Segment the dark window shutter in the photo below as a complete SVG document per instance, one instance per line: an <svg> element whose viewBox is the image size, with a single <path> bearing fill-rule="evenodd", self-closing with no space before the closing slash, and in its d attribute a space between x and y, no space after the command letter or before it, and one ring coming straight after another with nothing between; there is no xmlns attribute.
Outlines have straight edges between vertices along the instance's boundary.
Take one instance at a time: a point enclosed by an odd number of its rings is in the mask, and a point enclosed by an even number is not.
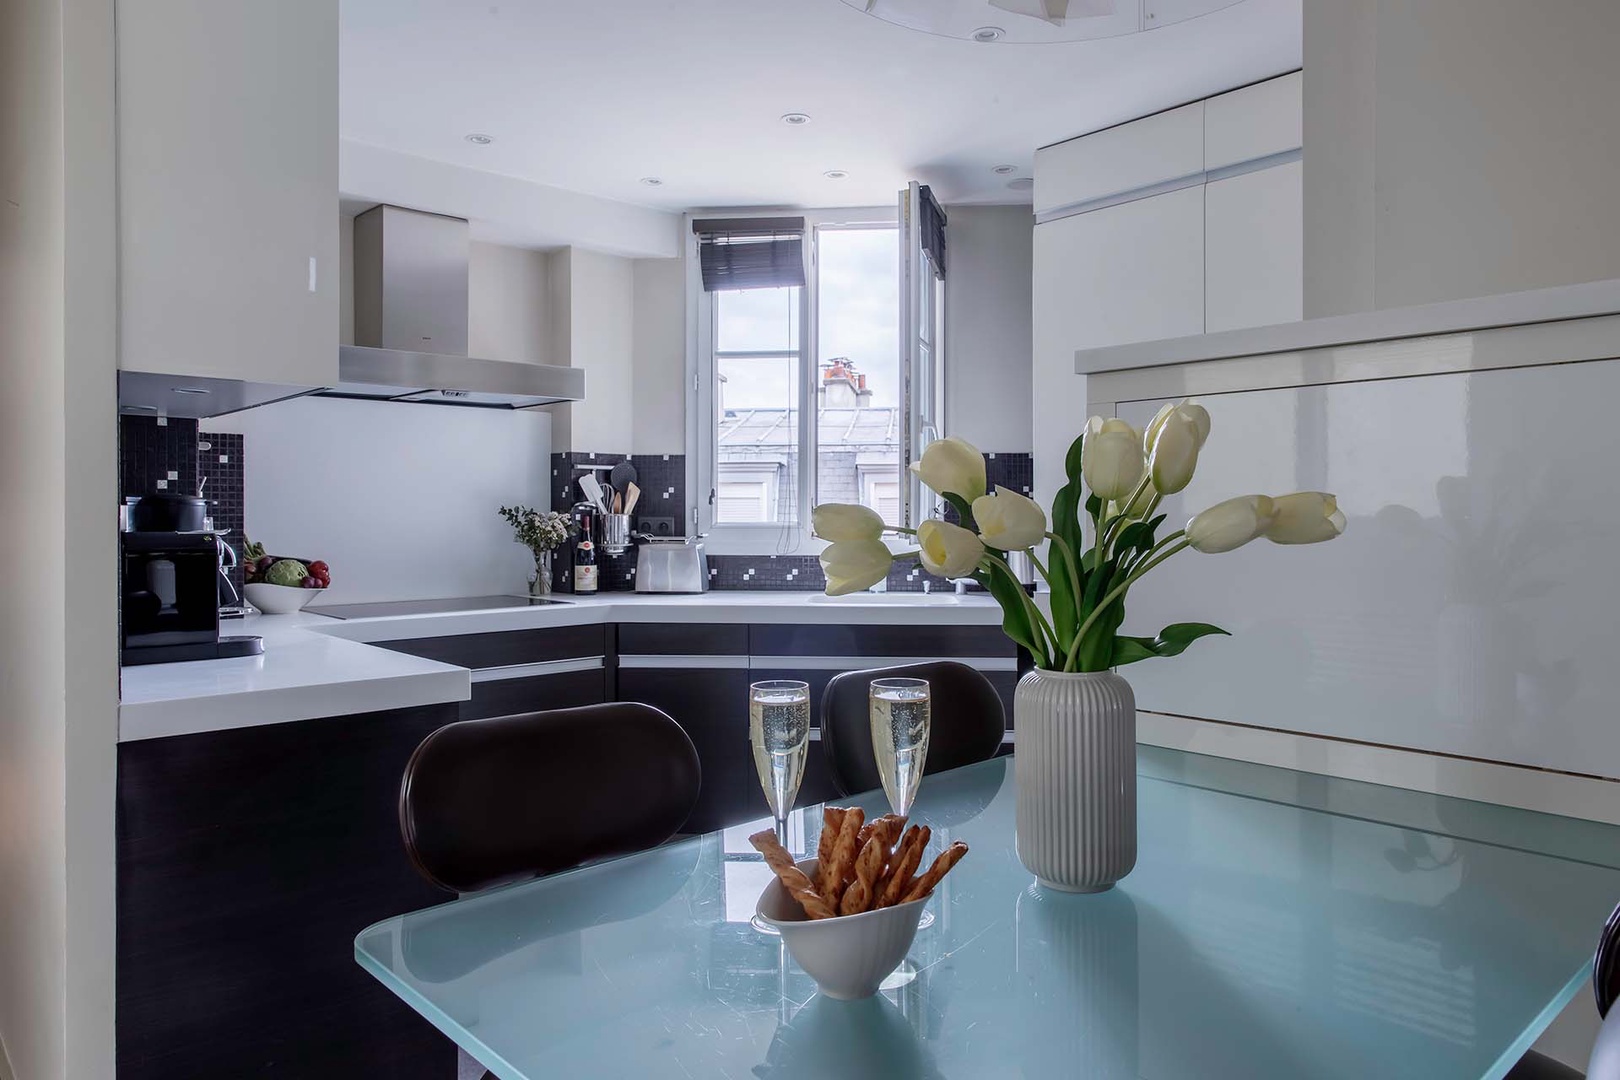
<svg viewBox="0 0 1620 1080"><path fill-rule="evenodd" d="M920 237L922 245L931 258L938 275L943 278L946 272L946 216L928 187L923 185L920 189Z"/></svg>
<svg viewBox="0 0 1620 1080"><path fill-rule="evenodd" d="M698 238L702 283L705 291L737 290L805 285L803 250L804 218L767 218L697 219L692 224Z"/></svg>

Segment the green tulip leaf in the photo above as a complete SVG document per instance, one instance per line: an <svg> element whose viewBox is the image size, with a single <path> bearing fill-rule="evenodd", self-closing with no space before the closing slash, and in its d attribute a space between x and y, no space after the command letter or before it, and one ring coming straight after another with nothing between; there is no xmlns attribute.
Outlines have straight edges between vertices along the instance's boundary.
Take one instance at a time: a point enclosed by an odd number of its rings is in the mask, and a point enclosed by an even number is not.
<svg viewBox="0 0 1620 1080"><path fill-rule="evenodd" d="M1180 654L1194 641L1202 637L1213 635L1228 635L1227 631L1210 624L1196 623L1179 623L1168 626L1162 630L1157 638L1120 636L1115 639L1112 660L1113 666L1117 667L1153 657L1172 657Z"/></svg>
<svg viewBox="0 0 1620 1080"><path fill-rule="evenodd" d="M1065 648L1072 643L1079 624L1078 599L1074 594L1074 588L1067 554L1062 546L1054 543L1048 549L1048 567L1050 594L1050 607L1054 631L1057 635L1059 646Z"/></svg>
<svg viewBox="0 0 1620 1080"><path fill-rule="evenodd" d="M1023 587L1009 574L994 564L981 580L1004 611L1003 631L1009 638L1029 651L1040 665L1050 667L1045 648L1037 643L1037 633L1031 620L1026 605L1027 596L1023 592Z"/></svg>
<svg viewBox="0 0 1620 1080"><path fill-rule="evenodd" d="M1084 439L1082 435L1072 442L1065 459L1067 482L1058 492L1053 502L1051 525L1053 534L1063 539L1077 557L1083 549L1083 533L1079 516L1079 512L1084 490L1081 468ZM1083 574L1084 566L1075 568Z"/></svg>
<svg viewBox="0 0 1620 1080"><path fill-rule="evenodd" d="M959 519L959 523L962 527L972 530L977 531L969 501L956 493L946 492L940 496L956 509Z"/></svg>

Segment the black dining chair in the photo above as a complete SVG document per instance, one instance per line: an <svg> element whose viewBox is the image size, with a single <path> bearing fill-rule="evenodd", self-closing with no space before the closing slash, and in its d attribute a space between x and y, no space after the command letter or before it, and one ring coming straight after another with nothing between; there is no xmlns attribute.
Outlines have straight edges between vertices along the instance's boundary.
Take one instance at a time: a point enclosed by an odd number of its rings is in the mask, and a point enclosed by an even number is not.
<svg viewBox="0 0 1620 1080"><path fill-rule="evenodd" d="M700 763L691 739L675 720L652 706L636 703L613 703L452 723L433 732L419 744L406 766L399 797L399 821L404 844L417 870L431 883L455 893L469 893L511 881L551 874L599 859L656 847L678 832L698 800L701 781Z"/></svg>
<svg viewBox="0 0 1620 1080"><path fill-rule="evenodd" d="M1005 709L995 687L982 673L960 662L940 661L839 673L828 684L822 697L821 736L823 752L832 783L843 797L882 786L871 742L869 711L869 687L872 680L884 678L921 678L930 682L931 734L924 775L991 759L998 752L1006 733Z"/></svg>
<svg viewBox="0 0 1620 1080"><path fill-rule="evenodd" d="M1506 1080L1579 1080L1583 1076L1590 1080L1620 1080L1620 1010L1613 1007L1620 998L1620 905L1610 915L1602 932L1594 959L1593 990L1599 1015L1604 1021L1600 1029L1585 1073L1534 1051L1527 1052L1507 1074Z"/></svg>

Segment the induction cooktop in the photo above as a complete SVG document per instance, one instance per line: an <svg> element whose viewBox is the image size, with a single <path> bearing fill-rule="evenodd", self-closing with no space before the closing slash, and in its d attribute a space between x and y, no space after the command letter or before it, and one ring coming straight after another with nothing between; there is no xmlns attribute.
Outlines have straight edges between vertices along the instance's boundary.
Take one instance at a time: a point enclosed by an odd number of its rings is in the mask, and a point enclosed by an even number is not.
<svg viewBox="0 0 1620 1080"><path fill-rule="evenodd" d="M568 601L539 597L511 595L352 604L311 607L305 611L342 620L506 609L568 604Z"/></svg>

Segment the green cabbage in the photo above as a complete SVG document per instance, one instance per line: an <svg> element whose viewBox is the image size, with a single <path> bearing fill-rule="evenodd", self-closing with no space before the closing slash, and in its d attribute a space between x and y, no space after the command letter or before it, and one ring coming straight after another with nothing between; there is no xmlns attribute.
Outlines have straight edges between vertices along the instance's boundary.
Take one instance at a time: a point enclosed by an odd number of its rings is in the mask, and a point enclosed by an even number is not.
<svg viewBox="0 0 1620 1080"><path fill-rule="evenodd" d="M272 564L265 573L265 581L270 584L295 587L301 586L303 580L308 574L308 569L302 562L290 559L282 559Z"/></svg>

